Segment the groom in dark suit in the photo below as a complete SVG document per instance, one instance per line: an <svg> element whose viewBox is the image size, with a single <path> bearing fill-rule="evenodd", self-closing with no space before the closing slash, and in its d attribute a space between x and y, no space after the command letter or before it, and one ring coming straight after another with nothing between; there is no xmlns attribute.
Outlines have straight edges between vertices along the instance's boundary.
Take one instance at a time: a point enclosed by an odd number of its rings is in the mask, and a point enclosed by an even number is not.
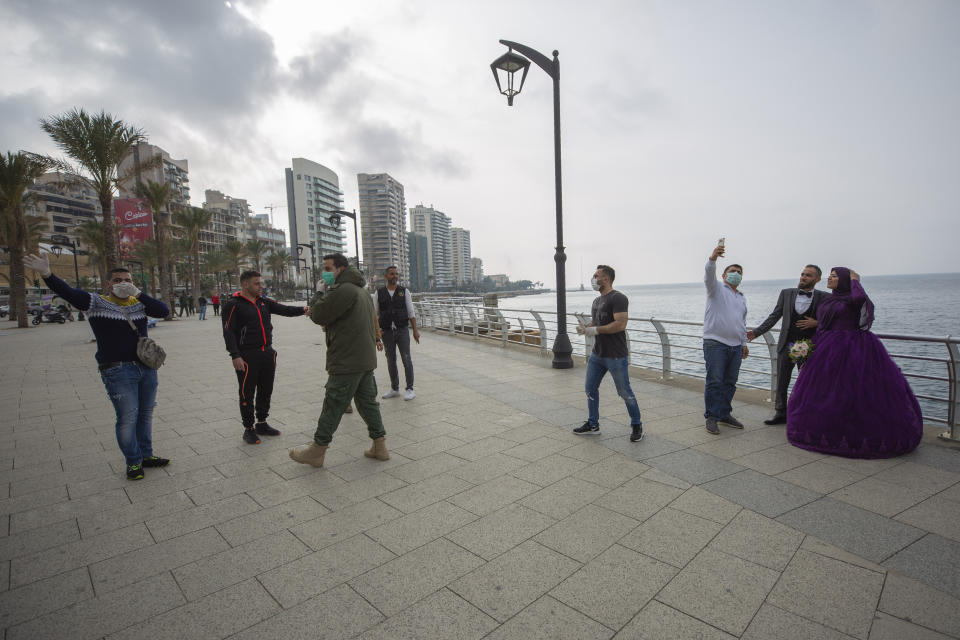
<svg viewBox="0 0 960 640"><path fill-rule="evenodd" d="M815 289L815 285L821 280L822 272L818 266L810 264L802 270L798 287L785 289L781 291L775 307L766 320L753 330L747 332L747 339L751 340L769 331L778 320L783 319L777 347L777 386L775 400L775 415L763 422L768 425L786 424L787 392L795 363L788 356L788 345L798 340L812 338L817 326L816 314L819 304L827 294L823 291Z"/></svg>

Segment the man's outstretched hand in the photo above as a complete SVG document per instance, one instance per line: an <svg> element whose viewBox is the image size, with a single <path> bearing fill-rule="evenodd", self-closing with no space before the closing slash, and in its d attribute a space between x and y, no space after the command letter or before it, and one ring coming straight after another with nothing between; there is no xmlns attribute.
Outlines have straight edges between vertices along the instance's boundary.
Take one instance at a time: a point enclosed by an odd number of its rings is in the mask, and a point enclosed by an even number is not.
<svg viewBox="0 0 960 640"><path fill-rule="evenodd" d="M48 256L42 255L29 254L23 258L23 265L27 268L39 272L44 277L48 277L51 273Z"/></svg>

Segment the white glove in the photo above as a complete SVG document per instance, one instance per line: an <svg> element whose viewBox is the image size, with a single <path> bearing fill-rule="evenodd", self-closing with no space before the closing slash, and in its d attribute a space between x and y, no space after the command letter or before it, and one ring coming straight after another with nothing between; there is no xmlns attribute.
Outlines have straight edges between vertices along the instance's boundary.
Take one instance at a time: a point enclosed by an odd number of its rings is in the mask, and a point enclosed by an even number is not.
<svg viewBox="0 0 960 640"><path fill-rule="evenodd" d="M126 299L130 297L135 297L140 294L140 290L131 282L124 282L113 285L113 292L115 296L122 299Z"/></svg>
<svg viewBox="0 0 960 640"><path fill-rule="evenodd" d="M594 326L589 326L591 327L585 327L584 332L586 336L594 336L598 335L598 327Z"/></svg>
<svg viewBox="0 0 960 640"><path fill-rule="evenodd" d="M26 268L39 272L43 277L47 277L51 275L51 271L48 257L45 255L41 255L29 254L23 258L23 263Z"/></svg>

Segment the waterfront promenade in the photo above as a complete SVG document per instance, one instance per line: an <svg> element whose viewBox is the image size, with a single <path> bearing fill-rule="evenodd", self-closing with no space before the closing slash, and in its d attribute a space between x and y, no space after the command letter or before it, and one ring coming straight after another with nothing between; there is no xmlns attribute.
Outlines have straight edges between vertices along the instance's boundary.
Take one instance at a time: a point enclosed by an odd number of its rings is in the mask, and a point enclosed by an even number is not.
<svg viewBox="0 0 960 640"><path fill-rule="evenodd" d="M241 443L235 378L222 344L219 318L163 323L150 334L167 349L154 427L155 451L174 461L137 482L126 481L113 430L114 416L96 369L86 322L18 330L0 323L0 469L6 493L0 498L0 622L5 639L293 639L298 638L461 639L872 639L879 640L960 638L960 452L928 440L909 456L881 461L846 460L803 451L787 445L783 427L765 427L769 404L736 401L735 411L747 427L712 436L703 429L702 394L695 385L663 384L641 374L633 380L648 436L632 445L625 411L608 378L601 389L601 436L579 438L569 431L584 420L583 368L558 372L534 353L426 330L414 351L417 399L381 401L392 459L384 464L361 457L369 441L357 415L346 416L321 470L292 463L286 449L310 439L322 399L324 349L320 329L304 318L275 319L278 372L270 422L284 433L255 447ZM376 376L382 392L388 385L383 356Z"/></svg>

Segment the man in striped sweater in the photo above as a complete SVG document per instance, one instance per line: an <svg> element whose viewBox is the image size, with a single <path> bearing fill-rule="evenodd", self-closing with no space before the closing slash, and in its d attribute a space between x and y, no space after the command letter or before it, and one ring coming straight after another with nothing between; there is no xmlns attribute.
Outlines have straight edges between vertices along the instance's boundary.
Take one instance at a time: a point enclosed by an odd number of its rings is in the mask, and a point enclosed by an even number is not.
<svg viewBox="0 0 960 640"><path fill-rule="evenodd" d="M104 292L100 294L73 288L52 273L46 256L28 255L23 261L25 267L39 272L49 288L76 308L86 312L88 320L97 342L96 358L102 381L115 408L117 441L126 461L126 475L129 480L138 480L144 477L143 467L164 467L170 461L154 455L152 447L152 417L157 393L158 379L156 370L146 366L137 359L137 346L139 338L147 335L147 317L163 318L171 313L165 304L141 292L133 283L131 273L126 268L115 268L108 274ZM136 327L135 331L129 326L128 317Z"/></svg>

